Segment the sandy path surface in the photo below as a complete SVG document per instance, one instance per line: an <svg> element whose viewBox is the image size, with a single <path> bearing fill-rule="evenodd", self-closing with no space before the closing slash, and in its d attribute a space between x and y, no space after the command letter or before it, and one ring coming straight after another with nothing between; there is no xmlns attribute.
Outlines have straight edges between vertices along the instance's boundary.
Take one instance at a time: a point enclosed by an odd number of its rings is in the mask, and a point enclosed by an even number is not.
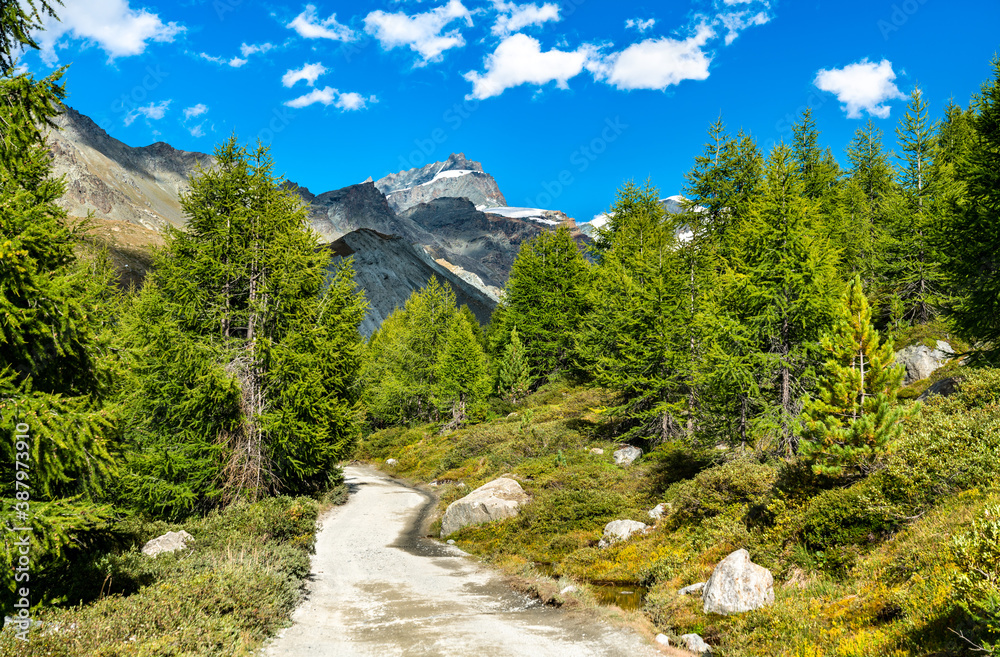
<svg viewBox="0 0 1000 657"><path fill-rule="evenodd" d="M267 657L331 656L482 657L506 656L531 657L642 657L662 654L635 633L608 626L589 615L545 607L507 587L498 576L457 549L422 537L424 515L430 508L427 494L408 488L371 469L350 466L344 470L352 494L349 502L324 516L318 536L308 594L293 616L294 623L263 649Z"/></svg>

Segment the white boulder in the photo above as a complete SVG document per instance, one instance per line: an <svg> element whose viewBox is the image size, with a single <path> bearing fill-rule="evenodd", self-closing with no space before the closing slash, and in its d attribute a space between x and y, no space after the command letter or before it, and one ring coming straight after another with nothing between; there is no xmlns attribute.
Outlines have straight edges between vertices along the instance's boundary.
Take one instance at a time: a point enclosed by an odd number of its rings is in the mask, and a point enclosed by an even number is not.
<svg viewBox="0 0 1000 657"><path fill-rule="evenodd" d="M626 540L635 534L641 532L645 532L649 527L645 524L637 521L629 520L616 520L609 523L605 526L603 536L598 545L601 548L605 548L616 542Z"/></svg>
<svg viewBox="0 0 1000 657"><path fill-rule="evenodd" d="M700 582L685 587L679 590L678 594L681 595L702 594L706 586L706 582Z"/></svg>
<svg viewBox="0 0 1000 657"><path fill-rule="evenodd" d="M699 654L711 654L711 647L697 634L687 634L681 636L680 639L689 651Z"/></svg>
<svg viewBox="0 0 1000 657"><path fill-rule="evenodd" d="M530 499L516 480L502 477L481 486L462 498L449 505L442 519L441 538L447 536L466 526L518 516L520 507Z"/></svg>
<svg viewBox="0 0 1000 657"><path fill-rule="evenodd" d="M394 458L390 458L385 461L385 465L392 467L398 465L398 461Z"/></svg>
<svg viewBox="0 0 1000 657"><path fill-rule="evenodd" d="M187 543L196 540L187 532L183 530L177 532L169 532L156 538L152 539L145 544L142 549L142 553L147 556L154 557L162 553L173 552L179 550L186 549Z"/></svg>
<svg viewBox="0 0 1000 657"><path fill-rule="evenodd" d="M655 521L661 519L665 514L668 509L668 505L664 503L660 503L652 509L648 511L648 516Z"/></svg>
<svg viewBox="0 0 1000 657"><path fill-rule="evenodd" d="M670 646L669 638L665 635L661 633L656 635L655 640L658 644L665 646Z"/></svg>
<svg viewBox="0 0 1000 657"><path fill-rule="evenodd" d="M616 450L613 454L614 460L617 465L624 466L630 465L632 463L642 454L642 450L633 446L626 446Z"/></svg>
<svg viewBox="0 0 1000 657"><path fill-rule="evenodd" d="M903 380L904 385L927 378L935 371L946 364L954 355L952 347L946 342L938 340L934 349L922 344L907 347L896 353L895 361L897 365L903 365L906 371Z"/></svg>
<svg viewBox="0 0 1000 657"><path fill-rule="evenodd" d="M748 552L743 548L729 555L718 564L706 584L703 594L703 609L705 613L713 613L725 615L750 611L774 603L773 576L769 570L751 562Z"/></svg>

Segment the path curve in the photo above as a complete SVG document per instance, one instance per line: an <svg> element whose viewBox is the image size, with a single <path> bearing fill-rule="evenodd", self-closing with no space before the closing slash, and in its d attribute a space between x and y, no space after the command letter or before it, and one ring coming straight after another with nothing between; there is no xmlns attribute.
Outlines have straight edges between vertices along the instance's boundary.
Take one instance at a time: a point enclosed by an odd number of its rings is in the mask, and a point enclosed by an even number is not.
<svg viewBox="0 0 1000 657"><path fill-rule="evenodd" d="M293 623L264 648L266 657L644 657L662 654L634 632L609 626L589 614L546 607L512 590L493 572L458 549L422 537L423 521L431 501L427 494L404 486L371 468L345 467L345 480L352 492L348 503L329 512L320 523L307 597L293 613Z"/></svg>

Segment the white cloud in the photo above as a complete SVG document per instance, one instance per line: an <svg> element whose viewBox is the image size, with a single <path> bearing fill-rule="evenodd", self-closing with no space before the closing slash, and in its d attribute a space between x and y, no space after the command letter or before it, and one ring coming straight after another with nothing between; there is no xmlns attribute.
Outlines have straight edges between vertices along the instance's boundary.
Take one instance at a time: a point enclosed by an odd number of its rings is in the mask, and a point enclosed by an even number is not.
<svg viewBox="0 0 1000 657"><path fill-rule="evenodd" d="M568 81L583 71L588 61L596 51L592 46L582 46L574 51L550 50L542 53L538 40L523 34L515 34L503 40L492 54L485 57L485 72L470 71L463 76L474 85L469 98L484 99L502 94L506 89L527 83L541 86L554 81L559 88L568 88Z"/></svg>
<svg viewBox="0 0 1000 657"><path fill-rule="evenodd" d="M655 89L662 90L686 80L703 80L709 78L709 67L713 56L705 52L704 47L715 34L711 27L703 24L698 26L693 36L683 40L667 38L648 39L632 45L618 53L614 53L591 65L596 79L604 81L621 89Z"/></svg>
<svg viewBox="0 0 1000 657"><path fill-rule="evenodd" d="M364 18L366 32L372 35L387 49L405 46L420 54L424 63L439 59L442 52L448 49L465 46L465 40L458 29L444 31L449 24L456 20L463 19L468 27L473 26L471 14L459 0L451 0L446 4L429 11L409 16L403 12L389 13L379 10L370 13Z"/></svg>
<svg viewBox="0 0 1000 657"><path fill-rule="evenodd" d="M204 114L208 111L209 107L202 103L199 103L195 105L184 109L183 112L185 121Z"/></svg>
<svg viewBox="0 0 1000 657"><path fill-rule="evenodd" d="M635 28L641 33L646 31L654 26L657 20L652 18L647 20L639 19L627 19L625 23L626 29Z"/></svg>
<svg viewBox="0 0 1000 657"><path fill-rule="evenodd" d="M895 99L904 100L908 97L900 91L893 82L896 76L892 69L892 63L884 58L878 65L865 59L840 69L822 69L817 73L814 83L818 89L835 94L850 118L854 119L861 118L863 111L880 118L888 118L891 109L886 102Z"/></svg>
<svg viewBox="0 0 1000 657"><path fill-rule="evenodd" d="M193 137L201 137L205 135L203 127L206 124L203 122L188 129L190 133Z"/></svg>
<svg viewBox="0 0 1000 657"><path fill-rule="evenodd" d="M284 103L287 106L294 108L302 108L317 103L327 106L331 105L345 111L351 111L363 109L370 103L378 102L374 95L366 98L355 92L349 92L341 93L336 89L327 86L322 89L314 89L306 94Z"/></svg>
<svg viewBox="0 0 1000 657"><path fill-rule="evenodd" d="M323 20L319 20L316 11L316 7L310 4L305 6L305 10L289 23L286 27L293 29L302 37L312 39L321 38L344 42L353 40L355 36L354 32L348 27L337 22L335 13Z"/></svg>
<svg viewBox="0 0 1000 657"><path fill-rule="evenodd" d="M144 9L131 9L128 0L65 0L63 6L58 8L59 21L48 17L43 21L44 30L35 35L41 51L42 60L52 66L59 60L56 50L64 36L82 40L88 45L95 44L106 52L110 61L116 58L142 54L150 41L170 42L186 28L174 22L164 23L159 16Z"/></svg>
<svg viewBox="0 0 1000 657"><path fill-rule="evenodd" d="M261 44L251 44L241 43L241 53L243 57L249 57L250 55L259 53L263 54L276 47L272 44L268 42Z"/></svg>
<svg viewBox="0 0 1000 657"><path fill-rule="evenodd" d="M767 13L762 11L755 13L748 11L739 12L724 14L720 14L717 18L727 30L725 38L725 44L730 45L738 37L740 32L750 27L755 26L763 25L767 23L771 20L771 16Z"/></svg>
<svg viewBox="0 0 1000 657"><path fill-rule="evenodd" d="M226 63L224 59L220 57L210 55L204 52L200 53L198 56L206 60L220 65Z"/></svg>
<svg viewBox="0 0 1000 657"><path fill-rule="evenodd" d="M232 67L237 68L241 67L247 63L249 60L237 57L234 57L228 61L227 64Z"/></svg>
<svg viewBox="0 0 1000 657"><path fill-rule="evenodd" d="M505 36L531 26L541 25L549 21L557 22L561 19L559 5L553 3L535 4L517 4L500 0L493 0L494 9L499 13L496 21L491 30L494 35Z"/></svg>
<svg viewBox="0 0 1000 657"><path fill-rule="evenodd" d="M291 87L301 80L305 80L309 86L313 86L319 76L325 74L328 70L320 63L310 64L306 63L299 69L289 69L282 78L282 84L286 87Z"/></svg>
<svg viewBox="0 0 1000 657"><path fill-rule="evenodd" d="M149 105L136 108L127 114L124 119L124 124L129 127L140 115L145 117L147 121L152 120L158 120L163 118L172 100L166 100L158 103L150 103Z"/></svg>

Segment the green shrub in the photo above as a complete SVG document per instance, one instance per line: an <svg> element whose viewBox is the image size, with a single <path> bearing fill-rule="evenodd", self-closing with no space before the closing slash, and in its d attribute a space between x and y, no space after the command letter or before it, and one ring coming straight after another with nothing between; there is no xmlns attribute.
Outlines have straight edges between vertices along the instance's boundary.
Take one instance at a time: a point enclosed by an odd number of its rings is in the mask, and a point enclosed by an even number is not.
<svg viewBox="0 0 1000 657"><path fill-rule="evenodd" d="M889 533L897 524L878 503L872 500L862 484L847 488L841 488L824 491L810 500L803 513L803 523L802 536L806 545L811 549L824 551L852 546L860 546L874 543Z"/></svg>
<svg viewBox="0 0 1000 657"><path fill-rule="evenodd" d="M971 531L952 540L952 551L959 570L954 583L957 602L973 622L976 628L975 640L981 643L982 648L988 655L1000 655L1000 504L986 507L983 518L974 522Z"/></svg>
<svg viewBox="0 0 1000 657"><path fill-rule="evenodd" d="M746 507L760 503L771 493L777 478L777 470L772 466L746 459L738 459L702 471L689 480L674 484L663 497L672 503L677 511L692 519L707 518L721 514L733 507Z"/></svg>

